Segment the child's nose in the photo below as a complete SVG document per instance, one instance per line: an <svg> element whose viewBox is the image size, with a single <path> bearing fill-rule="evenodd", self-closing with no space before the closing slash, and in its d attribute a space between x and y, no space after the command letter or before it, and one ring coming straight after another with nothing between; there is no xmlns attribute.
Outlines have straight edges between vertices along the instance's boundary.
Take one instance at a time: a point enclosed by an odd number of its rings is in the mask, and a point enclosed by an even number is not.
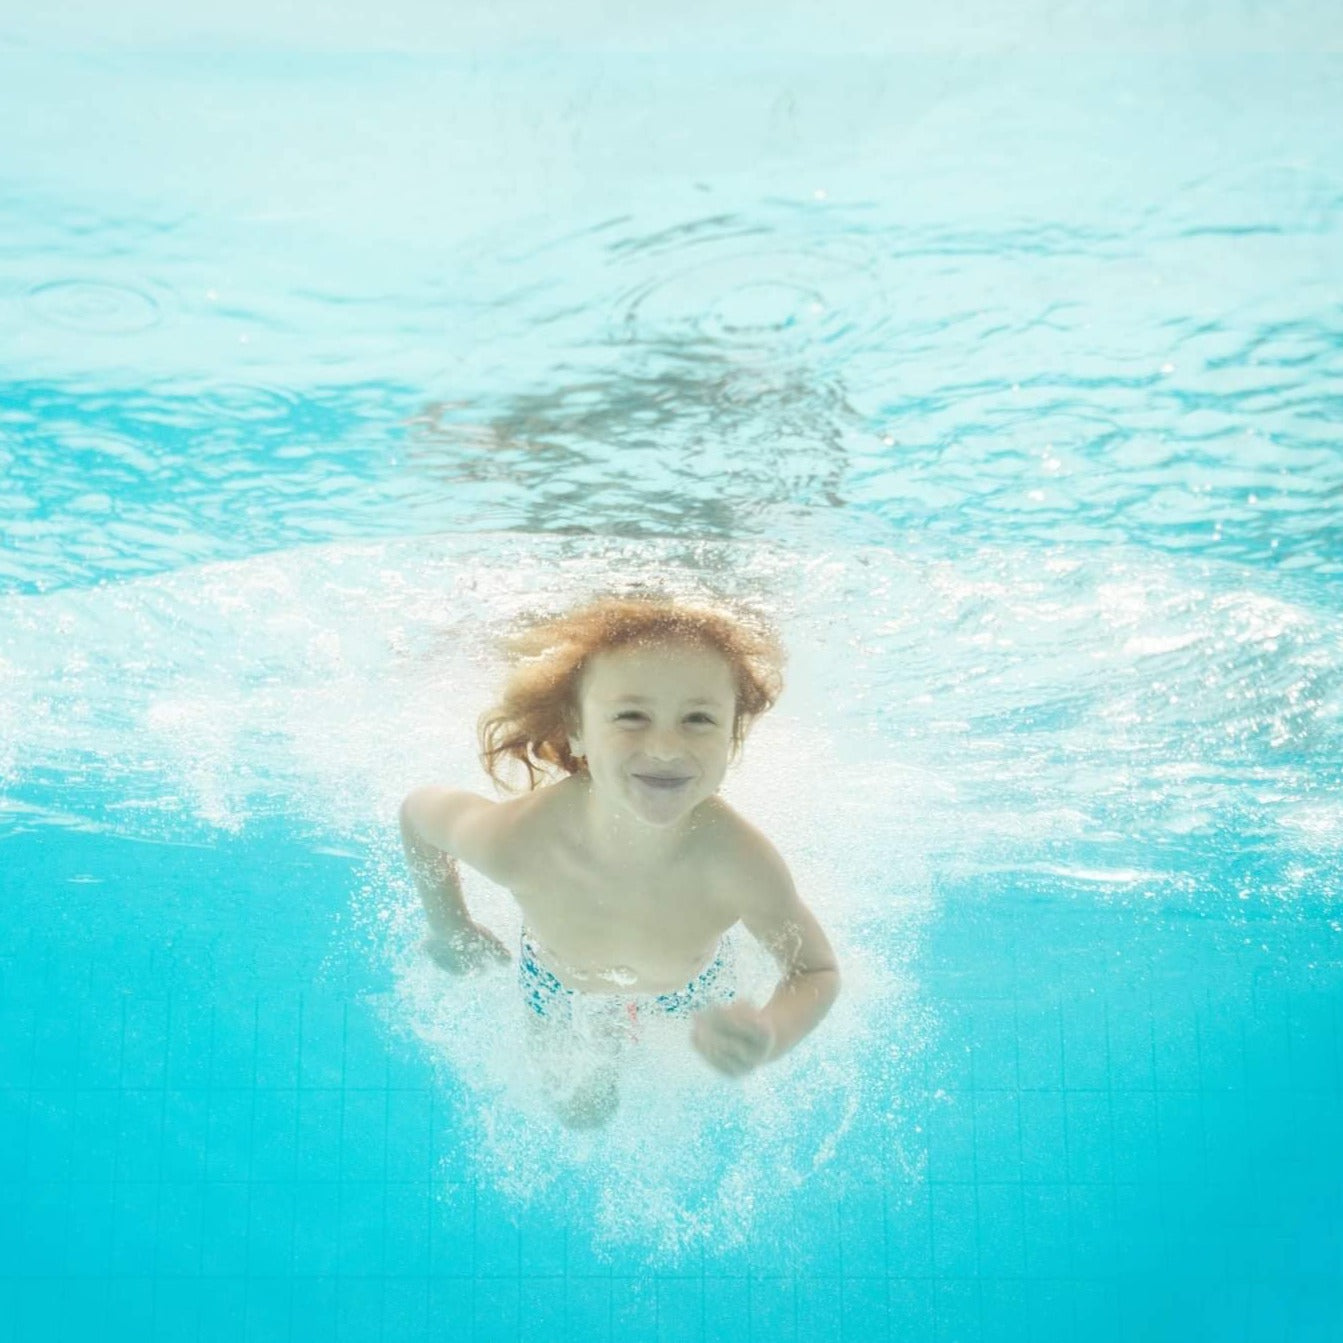
<svg viewBox="0 0 1343 1343"><path fill-rule="evenodd" d="M647 753L656 757L670 759L676 759L681 753L679 736L675 731L668 729L654 729L648 739L646 747Z"/></svg>

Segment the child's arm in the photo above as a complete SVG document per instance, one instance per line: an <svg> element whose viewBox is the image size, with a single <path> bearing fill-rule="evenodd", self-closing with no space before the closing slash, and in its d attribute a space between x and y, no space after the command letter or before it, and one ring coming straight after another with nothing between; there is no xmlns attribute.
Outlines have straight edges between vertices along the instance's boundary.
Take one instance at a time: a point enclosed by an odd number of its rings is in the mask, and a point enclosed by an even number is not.
<svg viewBox="0 0 1343 1343"><path fill-rule="evenodd" d="M488 827L481 824L495 804L476 795L433 787L416 788L401 802L400 826L406 857L429 922L430 934L423 947L443 969L458 973L493 960L509 961L510 955L502 943L490 932L473 921L465 905L456 855L480 846L483 837L488 844Z"/></svg>
<svg viewBox="0 0 1343 1343"><path fill-rule="evenodd" d="M820 1023L839 994L840 977L834 953L817 920L799 897L784 860L764 836L751 829L746 848L747 862L738 876L737 894L741 902L741 921L778 961L783 977L769 1002L760 1010L740 1001L698 1014L692 1036L694 1045L716 1069L736 1077L787 1052Z"/></svg>

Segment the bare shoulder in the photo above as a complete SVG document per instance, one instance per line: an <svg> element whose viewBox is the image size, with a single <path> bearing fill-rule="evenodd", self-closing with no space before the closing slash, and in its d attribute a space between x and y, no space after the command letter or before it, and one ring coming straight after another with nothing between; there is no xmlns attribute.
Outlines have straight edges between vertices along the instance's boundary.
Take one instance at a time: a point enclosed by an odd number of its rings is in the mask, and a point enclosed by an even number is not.
<svg viewBox="0 0 1343 1343"><path fill-rule="evenodd" d="M428 843L462 861L498 884L508 885L546 808L546 788L512 799L498 801L467 791L430 786L416 789L405 797L400 808L401 826Z"/></svg>
<svg viewBox="0 0 1343 1343"><path fill-rule="evenodd" d="M782 890L792 887L792 877L785 861L775 846L761 830L721 799L715 797L713 809L704 828L703 851L706 860L713 868L715 886L720 886L724 894L738 905L776 898Z"/></svg>
<svg viewBox="0 0 1343 1343"><path fill-rule="evenodd" d="M713 884L728 913L740 921L769 950L787 971L796 972L837 968L834 953L814 914L801 898L788 865L772 841L761 830L721 801L721 814L715 816L710 841L715 872Z"/></svg>

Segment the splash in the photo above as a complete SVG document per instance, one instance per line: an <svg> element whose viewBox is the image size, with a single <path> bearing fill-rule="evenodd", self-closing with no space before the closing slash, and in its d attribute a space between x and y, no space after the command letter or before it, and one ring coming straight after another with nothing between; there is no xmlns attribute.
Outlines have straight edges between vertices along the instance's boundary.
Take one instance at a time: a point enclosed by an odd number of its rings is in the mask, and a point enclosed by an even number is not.
<svg viewBox="0 0 1343 1343"><path fill-rule="evenodd" d="M557 1222L588 1229L594 1253L611 1262L632 1256L651 1268L677 1266L702 1250L731 1251L766 1236L784 1236L796 1191L813 1185L818 1196L867 1169L872 1180L910 1141L894 1098L911 1091L929 1024L920 1014L913 980L879 948L837 940L845 991L817 1032L780 1060L740 1080L719 1076L692 1050L686 1021L641 1020L639 1041L621 1055L618 1108L600 1130L568 1129L548 1106L541 1062L529 1047L524 1008L513 968L458 978L445 975L421 953L418 902L398 869L400 855L388 847L371 865L365 885L365 929L394 965L396 989L383 1010L388 1029L416 1040L440 1065L462 1146L481 1177L521 1209L551 1213ZM734 933L739 994L758 1005L766 1001L778 977L771 961L737 928ZM477 917L516 946L520 923L504 892L468 878L467 897ZM876 1041L901 1041L903 1046L874 1067ZM564 1065L578 1068L597 1059L573 1045ZM814 896L818 908L830 909L825 892Z"/></svg>

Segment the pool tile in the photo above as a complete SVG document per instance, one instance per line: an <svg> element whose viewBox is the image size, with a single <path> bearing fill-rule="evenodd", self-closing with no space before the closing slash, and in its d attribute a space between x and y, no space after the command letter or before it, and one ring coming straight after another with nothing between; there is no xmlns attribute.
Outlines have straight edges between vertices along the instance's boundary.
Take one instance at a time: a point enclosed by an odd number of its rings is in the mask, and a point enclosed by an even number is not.
<svg viewBox="0 0 1343 1343"><path fill-rule="evenodd" d="M385 1338L382 1327L383 1279L375 1273L369 1276L356 1276L347 1271L338 1279L333 1343L380 1343Z"/></svg>
<svg viewBox="0 0 1343 1343"><path fill-rule="evenodd" d="M160 1088L165 1085L168 1047L168 1002L166 998L128 995L124 1003L121 1085L128 1088Z"/></svg>
<svg viewBox="0 0 1343 1343"><path fill-rule="evenodd" d="M152 1259L157 1233L159 1191L156 1181L123 1182L114 1185L113 1237L110 1270L113 1276L144 1273Z"/></svg>
<svg viewBox="0 0 1343 1343"><path fill-rule="evenodd" d="M56 1013L45 1011L34 1015L30 1034L23 1043L32 1053L15 1072L15 1078L25 1077L25 1085L37 1089L58 1088L69 1085L77 1070L81 1039L77 1012L67 1010Z"/></svg>
<svg viewBox="0 0 1343 1343"><path fill-rule="evenodd" d="M1066 1186L1060 1183L1025 1183L1022 1187L1023 1224L1027 1273L1035 1278L1050 1272L1071 1274L1071 1259Z"/></svg>
<svg viewBox="0 0 1343 1343"><path fill-rule="evenodd" d="M22 1188L22 1214L9 1224L11 1231L21 1228L12 1245L7 1247L6 1268L26 1276L49 1278L64 1274L67 1258L64 1229L69 1219L70 1187L67 1182L30 1178Z"/></svg>
<svg viewBox="0 0 1343 1343"><path fill-rule="evenodd" d="M1206 1166L1202 1133L1201 1098L1197 1091L1157 1091L1156 1098L1158 1152L1164 1166L1173 1178L1188 1180L1206 1178Z"/></svg>
<svg viewBox="0 0 1343 1343"><path fill-rule="evenodd" d="M384 1090L364 1091L347 1089L343 1094L340 1143L342 1177L352 1180L371 1180L385 1178L387 1159L387 1119L388 1097Z"/></svg>
<svg viewBox="0 0 1343 1343"><path fill-rule="evenodd" d="M237 1001L216 999L212 1025L209 1084L216 1089L249 1089L255 1084L257 1023L255 999L247 998Z"/></svg>
<svg viewBox="0 0 1343 1343"><path fill-rule="evenodd" d="M117 1334L125 1338L149 1338L153 1330L153 1313L154 1283L152 1278L125 1272L113 1276L109 1284L107 1309Z"/></svg>
<svg viewBox="0 0 1343 1343"><path fill-rule="evenodd" d="M205 1181L202 1191L202 1275L207 1278L240 1277L246 1272L246 1246L249 1190L243 1182Z"/></svg>
<svg viewBox="0 0 1343 1343"><path fill-rule="evenodd" d="M26 1149L25 1165L28 1172L44 1180L71 1179L76 1172L75 1148L78 1117L76 1112L77 1094L72 1090L43 1089L30 1093L26 1126L22 1124L16 1112L13 1127L13 1145L8 1151L21 1154Z"/></svg>
<svg viewBox="0 0 1343 1343"><path fill-rule="evenodd" d="M610 1278L571 1275L565 1279L566 1328L569 1337L581 1333L590 1337L594 1343L624 1343L623 1336L612 1332L612 1307L613 1285Z"/></svg>
<svg viewBox="0 0 1343 1343"><path fill-rule="evenodd" d="M973 1276L977 1259L975 1197L974 1184L945 1184L931 1183L930 1188L932 1211L933 1274L938 1278Z"/></svg>
<svg viewBox="0 0 1343 1343"><path fill-rule="evenodd" d="M382 1093L388 1086L387 1046L382 1025L364 1003L352 1002L346 1005L343 1057L343 1081L347 1089L371 1089Z"/></svg>
<svg viewBox="0 0 1343 1343"><path fill-rule="evenodd" d="M343 1000L308 991L301 996L300 1086L304 1089L326 1089L341 1088L343 1076L345 1021L345 1005Z"/></svg>
<svg viewBox="0 0 1343 1343"><path fill-rule="evenodd" d="M1016 1180L1021 1174L1021 1125L1018 1091L1014 1090L978 1090L973 1094L974 1152L976 1178L981 1181Z"/></svg>
<svg viewBox="0 0 1343 1343"><path fill-rule="evenodd" d="M521 1329L521 1295L519 1279L515 1277L492 1278L482 1276L476 1280L473 1325L478 1338L508 1340L519 1338Z"/></svg>
<svg viewBox="0 0 1343 1343"><path fill-rule="evenodd" d="M107 1275L111 1273L114 1232L116 1217L116 1187L108 1178L101 1181L82 1181L71 1190L71 1212L65 1228L67 1263L81 1275ZM0 1203L0 1217L6 1211Z"/></svg>
<svg viewBox="0 0 1343 1343"><path fill-rule="evenodd" d="M522 1274L530 1276L562 1276L566 1270L566 1263L568 1234L565 1226L555 1224L545 1214L534 1214L525 1220L521 1229L519 1263Z"/></svg>
<svg viewBox="0 0 1343 1343"><path fill-rule="evenodd" d="M1107 995L1106 1032L1109 1067L1104 1085L1115 1090L1152 1090L1155 1085L1155 1071L1152 1016L1150 998L1145 994L1118 994L1112 991Z"/></svg>
<svg viewBox="0 0 1343 1343"><path fill-rule="evenodd" d="M195 1339L200 1328L200 1316L201 1304L199 1286L189 1278L180 1277L170 1274L159 1276L155 1286L152 1339L164 1343L182 1343L182 1340ZM92 1332L83 1337L96 1338L99 1334Z"/></svg>
<svg viewBox="0 0 1343 1343"><path fill-rule="evenodd" d="M203 1088L209 1081L214 1007L209 999L180 990L171 999L167 1031L166 1085L179 1089Z"/></svg>
<svg viewBox="0 0 1343 1343"><path fill-rule="evenodd" d="M297 1177L301 1180L333 1180L341 1174L343 1094L337 1089L320 1089L304 1087L297 1094Z"/></svg>
<svg viewBox="0 0 1343 1343"><path fill-rule="evenodd" d="M386 1163L387 1178L392 1181L427 1181L433 1176L431 1133L431 1095L426 1089L412 1090L394 1090L388 1095Z"/></svg>
<svg viewBox="0 0 1343 1343"><path fill-rule="evenodd" d="M933 1181L971 1181L974 1177L974 1145L973 1092L944 1092L934 1097L927 1116L928 1178Z"/></svg>
<svg viewBox="0 0 1343 1343"><path fill-rule="evenodd" d="M903 1278L920 1278L931 1276L933 1269L933 1238L931 1190L925 1183L907 1188L888 1188L886 1196L886 1214L889 1272Z"/></svg>
<svg viewBox="0 0 1343 1343"><path fill-rule="evenodd" d="M206 1156L206 1178L212 1181L242 1181L247 1178L251 1155L250 1144L253 1095L249 1089L212 1090L208 1099L208 1144Z"/></svg>
<svg viewBox="0 0 1343 1343"><path fill-rule="evenodd" d="M1070 1227L1069 1242L1074 1273L1078 1275L1100 1275L1110 1267L1109 1258L1116 1243L1116 1218L1114 1188L1107 1183L1093 1184L1074 1182L1067 1187L1067 1202Z"/></svg>
<svg viewBox="0 0 1343 1343"><path fill-rule="evenodd" d="M199 1180L205 1178L210 1114L207 1093L203 1090L180 1091L171 1089L164 1095L163 1140L161 1154L161 1177L168 1181Z"/></svg>
<svg viewBox="0 0 1343 1343"><path fill-rule="evenodd" d="M993 1270L979 1280L982 1315L981 1331L983 1343L1030 1343L1039 1338L1052 1338L1049 1334L1040 1335L1033 1330L1028 1315L1027 1284L1023 1276L1014 1275L1010 1269L1004 1269L1009 1276L995 1278Z"/></svg>
<svg viewBox="0 0 1343 1343"><path fill-rule="evenodd" d="M442 1332L430 1326L428 1279L423 1274L388 1278L383 1285L382 1333L384 1338L399 1343L415 1343L443 1337Z"/></svg>
<svg viewBox="0 0 1343 1343"><path fill-rule="evenodd" d="M320 1181L302 1180L294 1185L294 1206L293 1271L298 1278L326 1281L333 1280L340 1266L340 1186L333 1180Z"/></svg>
<svg viewBox="0 0 1343 1343"><path fill-rule="evenodd" d="M122 999L118 996L103 1002L90 1002L80 1015L78 1061L75 1074L75 1084L82 1088L118 1088L121 1082L122 1023Z"/></svg>
<svg viewBox="0 0 1343 1343"><path fill-rule="evenodd" d="M250 1343L290 1343L293 1328L288 1284L261 1279L249 1279L247 1285L247 1298L243 1320L244 1336Z"/></svg>
<svg viewBox="0 0 1343 1343"><path fill-rule="evenodd" d="M337 1278L325 1275L307 1275L296 1263L296 1275L291 1281L291 1295L292 1343L306 1343L310 1340L326 1340L335 1338L337 1326Z"/></svg>
<svg viewBox="0 0 1343 1343"><path fill-rule="evenodd" d="M431 1186L430 1221L430 1273L452 1277L473 1275L477 1270L474 1238L475 1208L474 1188L468 1185L446 1186L436 1182Z"/></svg>
<svg viewBox="0 0 1343 1343"><path fill-rule="evenodd" d="M991 1184L981 1182L977 1190L977 1271L982 1277L995 1278L1022 1276L1026 1273L1022 1187L1018 1183Z"/></svg>
<svg viewBox="0 0 1343 1343"><path fill-rule="evenodd" d="M255 1065L255 1084L260 1088L290 1089L299 1086L299 1055L302 1024L300 994L268 992L259 995L256 1001L258 1020Z"/></svg>
<svg viewBox="0 0 1343 1343"><path fill-rule="evenodd" d="M1065 1177L1066 1161L1065 1099L1063 1093L1058 1091L1023 1091L1018 1100L1021 1127L1021 1175L1024 1180L1033 1181L1061 1180Z"/></svg>
<svg viewBox="0 0 1343 1343"><path fill-rule="evenodd" d="M164 1183L160 1187L153 1265L162 1280L199 1275L202 1269L203 1251L204 1191L200 1181Z"/></svg>
<svg viewBox="0 0 1343 1343"><path fill-rule="evenodd" d="M798 1340L810 1343L841 1343L843 1319L841 1294L838 1280L826 1277L798 1276L794 1283Z"/></svg>
<svg viewBox="0 0 1343 1343"><path fill-rule="evenodd" d="M1067 1160L1066 1176L1070 1181L1083 1182L1107 1181L1113 1178L1113 1142L1111 1126L1111 1097L1105 1092L1070 1092L1064 1095Z"/></svg>
<svg viewBox="0 0 1343 1343"><path fill-rule="evenodd" d="M976 1089L1015 1089L1018 1084L1018 1026L1016 1018L1016 1004L1013 998L975 1004L971 1012L971 1033L973 1056L973 1084Z"/></svg>
<svg viewBox="0 0 1343 1343"><path fill-rule="evenodd" d="M1109 1086L1109 1064L1107 1044L1107 1016L1104 998L1097 994L1070 997L1061 1003L1060 1014L1063 1085L1067 1090L1086 1089L1103 1090Z"/></svg>
<svg viewBox="0 0 1343 1343"><path fill-rule="evenodd" d="M1181 998L1158 1003L1153 1026L1153 1050L1155 1085L1159 1091L1175 1091L1197 1089L1200 1073L1199 1046L1196 1010L1188 1000Z"/></svg>
<svg viewBox="0 0 1343 1343"><path fill-rule="evenodd" d="M792 1244L798 1271L807 1274L833 1274L839 1271L834 1249L839 1235L839 1208L836 1200L829 1197L794 1200L794 1210Z"/></svg>
<svg viewBox="0 0 1343 1343"><path fill-rule="evenodd" d="M380 1181L345 1179L339 1185L340 1204L339 1219L340 1273L344 1279L359 1274L381 1274L385 1226L384 1188Z"/></svg>
<svg viewBox="0 0 1343 1343"><path fill-rule="evenodd" d="M161 1177L163 1142L163 1115L165 1100L163 1092L123 1089L120 1094L116 1156L118 1178L134 1181L155 1181Z"/></svg>
<svg viewBox="0 0 1343 1343"><path fill-rule="evenodd" d="M747 1281L741 1277L706 1276L704 1283L704 1343L739 1343L746 1337L749 1326L749 1289Z"/></svg>
<svg viewBox="0 0 1343 1343"><path fill-rule="evenodd" d="M750 1292L750 1317L748 1337L755 1339L779 1340L783 1343L807 1343L804 1332L799 1328L801 1311L797 1296L797 1280L794 1275L784 1277L774 1276L753 1277L749 1280Z"/></svg>
<svg viewBox="0 0 1343 1343"><path fill-rule="evenodd" d="M207 1276L200 1280L200 1338L196 1343L238 1343L239 1321L247 1318L247 1280L238 1274L225 1277Z"/></svg>
<svg viewBox="0 0 1343 1343"><path fill-rule="evenodd" d="M934 1299L934 1283L931 1277L912 1278L894 1275L888 1282L889 1316L892 1339L900 1340L934 1340L937 1329L937 1315Z"/></svg>
<svg viewBox="0 0 1343 1343"><path fill-rule="evenodd" d="M841 1338L859 1343L882 1343L892 1337L890 1325L887 1283L884 1276L846 1276L840 1281L841 1299Z"/></svg>
<svg viewBox="0 0 1343 1343"><path fill-rule="evenodd" d="M977 1282L973 1278L941 1277L933 1281L933 1298L935 1313L934 1343L981 1343L981 1312Z"/></svg>
<svg viewBox="0 0 1343 1343"><path fill-rule="evenodd" d="M507 1207L493 1190L477 1188L473 1225L476 1272L482 1276L517 1277L520 1271L521 1231L516 1222L516 1213Z"/></svg>
<svg viewBox="0 0 1343 1343"><path fill-rule="evenodd" d="M296 1232L296 1188L292 1183L271 1181L254 1181L250 1184L246 1236L246 1271L251 1278L272 1278L285 1280L292 1274L294 1254L293 1248Z"/></svg>
<svg viewBox="0 0 1343 1343"><path fill-rule="evenodd" d="M839 1223L837 1241L844 1274L848 1276L884 1275L886 1271L885 1214L884 1200L879 1188L846 1194L839 1205Z"/></svg>
<svg viewBox="0 0 1343 1343"><path fill-rule="evenodd" d="M702 1343L703 1336L702 1321L704 1306L704 1287L702 1279L677 1278L658 1275L654 1280L655 1293L656 1329L652 1337L658 1343Z"/></svg>
<svg viewBox="0 0 1343 1343"><path fill-rule="evenodd" d="M427 1181L413 1182L388 1182L385 1187L385 1221L387 1233L384 1245L384 1270L388 1275L402 1277L424 1277L429 1273L430 1261L431 1188Z"/></svg>
<svg viewBox="0 0 1343 1343"><path fill-rule="evenodd" d="M1021 1087L1026 1090L1061 1089L1063 1081L1063 1037L1059 1003L1048 997L1037 999L1021 999L1017 1004L1018 1038L1018 1075Z"/></svg>

